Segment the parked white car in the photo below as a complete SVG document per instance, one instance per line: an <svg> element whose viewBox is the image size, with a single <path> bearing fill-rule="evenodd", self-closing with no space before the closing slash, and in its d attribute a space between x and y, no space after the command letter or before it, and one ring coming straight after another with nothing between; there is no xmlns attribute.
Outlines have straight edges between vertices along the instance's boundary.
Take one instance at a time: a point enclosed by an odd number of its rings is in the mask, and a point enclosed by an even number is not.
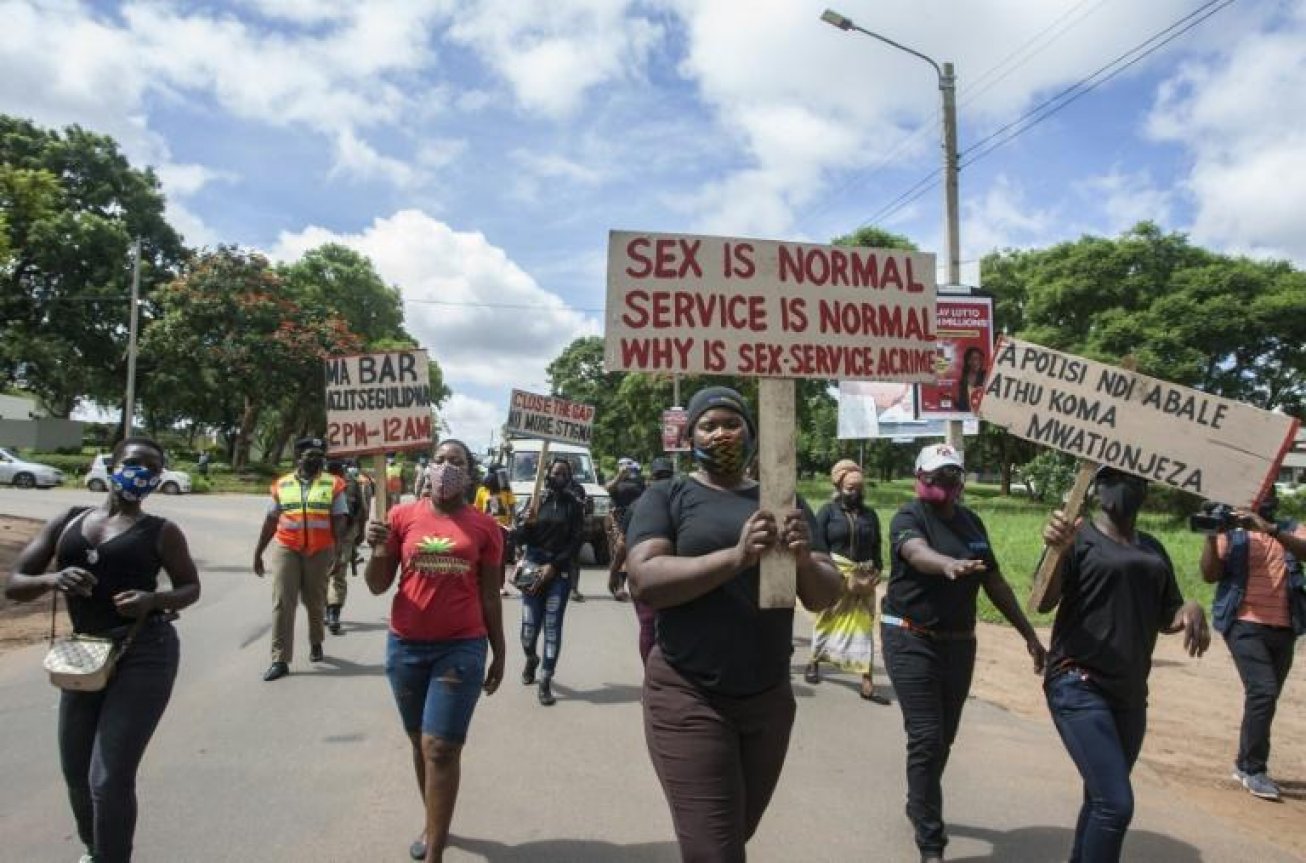
<svg viewBox="0 0 1306 863"><path fill-rule="evenodd" d="M58 486L63 481L63 473L58 469L48 465L24 460L8 449L0 448L0 483L8 484L21 488L47 488Z"/></svg>
<svg viewBox="0 0 1306 863"><path fill-rule="evenodd" d="M109 487L109 456L102 453L96 455L90 468L84 479L84 484L90 491L106 491ZM192 482L188 473L165 469L162 474L159 492L172 495L192 492Z"/></svg>

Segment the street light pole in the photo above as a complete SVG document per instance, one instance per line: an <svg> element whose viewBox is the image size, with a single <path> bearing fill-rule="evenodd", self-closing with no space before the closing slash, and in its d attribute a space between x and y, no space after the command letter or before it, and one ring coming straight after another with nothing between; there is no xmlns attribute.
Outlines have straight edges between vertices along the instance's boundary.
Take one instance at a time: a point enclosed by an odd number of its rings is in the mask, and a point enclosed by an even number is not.
<svg viewBox="0 0 1306 863"><path fill-rule="evenodd" d="M942 102L942 146L944 158L945 224L945 242L947 249L947 281L949 285L960 285L959 205L956 100L956 78L953 63L939 64L928 56L879 34L856 25L852 20L827 8L820 19L844 31L856 31L921 59L930 64L936 73ZM947 422L946 441L960 452L964 451L961 421L951 420Z"/></svg>
<svg viewBox="0 0 1306 863"><path fill-rule="evenodd" d="M141 259L141 242L139 236L134 242L132 247L133 259L129 324L128 363L128 371L126 395L123 419L123 437L129 437L133 434L134 421L137 345L139 306L139 290Z"/></svg>

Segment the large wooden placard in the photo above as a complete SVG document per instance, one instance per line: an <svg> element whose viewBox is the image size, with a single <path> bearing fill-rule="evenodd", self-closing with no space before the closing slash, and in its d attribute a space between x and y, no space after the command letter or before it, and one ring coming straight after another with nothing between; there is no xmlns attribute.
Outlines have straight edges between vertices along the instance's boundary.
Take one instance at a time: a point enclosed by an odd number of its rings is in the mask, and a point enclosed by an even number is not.
<svg viewBox="0 0 1306 863"><path fill-rule="evenodd" d="M426 350L404 350L334 357L326 361L326 404L328 453L332 456L356 455L426 448L433 446L433 412L429 382L430 368Z"/></svg>
<svg viewBox="0 0 1306 863"><path fill-rule="evenodd" d="M928 382L935 381L935 257L927 253L710 236L611 231L609 242L604 366L609 370L646 371L761 377Z"/></svg>
<svg viewBox="0 0 1306 863"><path fill-rule="evenodd" d="M506 431L510 435L539 439L589 447L591 440L595 408L590 405L555 396L542 395L514 389L511 394Z"/></svg>
<svg viewBox="0 0 1306 863"><path fill-rule="evenodd" d="M1252 507L1274 480L1283 457L1294 438L1298 423L1294 418L1025 341L1004 337L997 344L991 371L978 412L984 420L1003 427L1013 434L1099 464L1108 464L1138 476L1233 505Z"/></svg>

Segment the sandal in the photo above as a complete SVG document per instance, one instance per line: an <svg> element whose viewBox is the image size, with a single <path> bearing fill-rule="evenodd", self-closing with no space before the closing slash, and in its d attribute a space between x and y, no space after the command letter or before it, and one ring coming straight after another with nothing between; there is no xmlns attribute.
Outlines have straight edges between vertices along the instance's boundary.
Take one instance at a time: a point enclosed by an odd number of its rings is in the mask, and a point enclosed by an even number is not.
<svg viewBox="0 0 1306 863"><path fill-rule="evenodd" d="M818 663L813 662L808 664L805 668L804 673L804 679L807 683L815 685L821 682L820 668Z"/></svg>
<svg viewBox="0 0 1306 863"><path fill-rule="evenodd" d="M887 705L891 702L887 697L876 692L873 684L868 685L867 681L863 680L862 685L859 690L859 696L863 699L879 705Z"/></svg>

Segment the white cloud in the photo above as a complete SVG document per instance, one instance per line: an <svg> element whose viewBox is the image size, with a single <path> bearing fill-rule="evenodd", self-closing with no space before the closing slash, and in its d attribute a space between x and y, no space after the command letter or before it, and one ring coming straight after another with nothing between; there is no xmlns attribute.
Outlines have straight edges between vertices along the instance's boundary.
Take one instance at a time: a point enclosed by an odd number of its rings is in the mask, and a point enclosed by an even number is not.
<svg viewBox="0 0 1306 863"><path fill-rule="evenodd" d="M1112 235L1121 233L1142 221L1152 221L1164 227L1172 224L1174 217L1174 190L1158 187L1147 170L1126 173L1117 168L1106 174L1089 178L1076 184L1076 190L1083 196L1090 207L1100 210L1105 219L1102 232Z"/></svg>
<svg viewBox="0 0 1306 863"><path fill-rule="evenodd" d="M440 410L440 419L447 427L448 435L459 439L468 444L476 453L484 453L492 438L497 441L501 427L506 421L506 398L500 403L494 403L459 393L455 393Z"/></svg>
<svg viewBox="0 0 1306 863"><path fill-rule="evenodd" d="M1306 4L1297 0L1282 20L1273 20L1274 30L1247 34L1211 60L1187 64L1161 87L1147 129L1158 140L1174 142L1188 151L1193 164L1184 185L1196 207L1191 233L1195 241L1238 252L1289 256L1300 264L1306 263L1306 236L1301 229L1302 200L1306 200L1306 133L1298 119L1306 114Z"/></svg>
<svg viewBox="0 0 1306 863"><path fill-rule="evenodd" d="M341 243L369 256L384 280L399 287L404 297L406 327L440 364L452 390L468 384L505 389L514 386L547 390L545 367L576 337L599 333L598 321L566 308L561 299L539 287L534 279L480 233L460 232L418 210L405 210L377 220L361 234L342 235L316 226L294 233L283 233L271 256L291 261L310 249L327 242Z"/></svg>
<svg viewBox="0 0 1306 863"><path fill-rule="evenodd" d="M961 240L963 259L977 258L996 249L1028 247L1044 244L1053 238L1060 226L1053 209L1039 207L1030 201L1018 184L1004 175L1000 175L981 196L968 200L963 207Z"/></svg>
<svg viewBox="0 0 1306 863"><path fill-rule="evenodd" d="M597 185L604 177L598 170L581 164L556 153L537 153L518 148L510 153L512 160L537 177L549 179L558 179L588 185Z"/></svg>
<svg viewBox="0 0 1306 863"><path fill-rule="evenodd" d="M574 115L587 93L602 84L638 76L652 48L662 36L662 28L652 21L626 14L638 4L625 0L558 0L545 4L522 3L518 0L484 0L463 5L450 29L450 37L472 48L511 88L519 104L530 111L555 119Z"/></svg>

